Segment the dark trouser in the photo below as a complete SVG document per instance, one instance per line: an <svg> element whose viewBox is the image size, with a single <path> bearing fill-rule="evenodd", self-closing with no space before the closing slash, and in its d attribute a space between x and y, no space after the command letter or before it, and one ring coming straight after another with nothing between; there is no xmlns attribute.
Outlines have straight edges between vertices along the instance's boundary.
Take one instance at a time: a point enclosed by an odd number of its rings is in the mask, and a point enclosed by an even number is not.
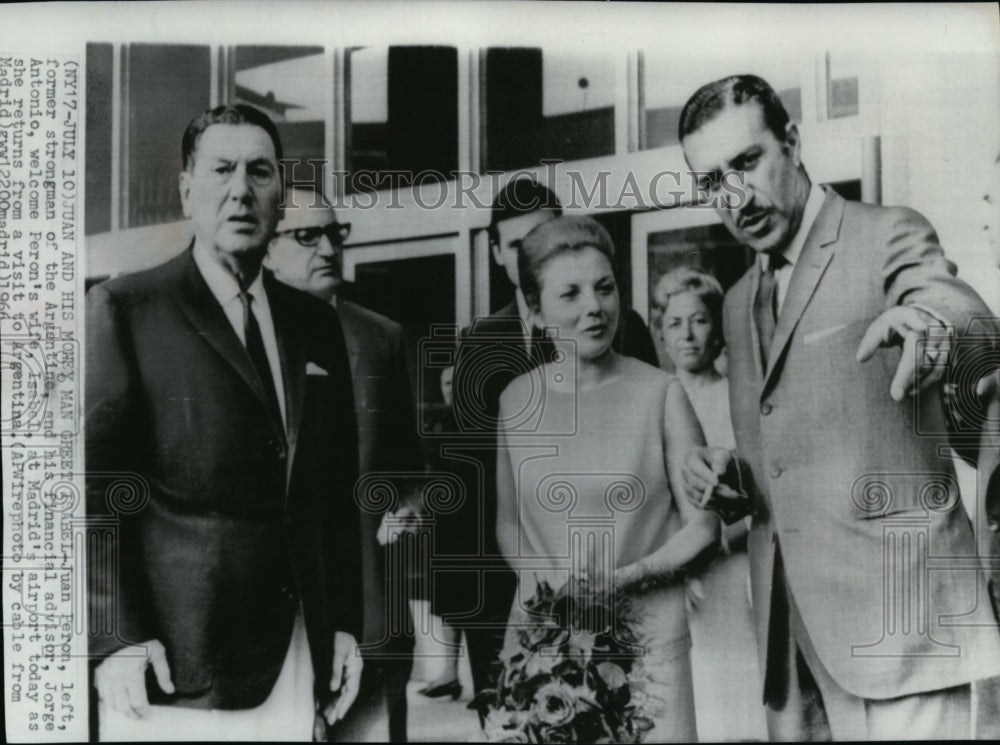
<svg viewBox="0 0 1000 745"><path fill-rule="evenodd" d="M365 661L358 697L345 718L328 729L328 739L332 742L407 742L407 711L406 688L413 660L370 660Z"/></svg>
<svg viewBox="0 0 1000 745"><path fill-rule="evenodd" d="M483 578L481 606L475 616L451 619L446 615L442 616L452 627L465 635L474 690L476 695L495 686L497 673L501 668L499 656L504 644L506 629L517 586L516 575L509 570L485 572ZM484 723L484 707L479 707L480 724Z"/></svg>
<svg viewBox="0 0 1000 745"><path fill-rule="evenodd" d="M506 615L501 619L493 619L496 623L494 627L487 628L479 627L466 627L462 629L465 635L469 656L469 660L474 690L477 695L485 689L494 687L496 674L499 669L499 655L504 643L506 619Z"/></svg>

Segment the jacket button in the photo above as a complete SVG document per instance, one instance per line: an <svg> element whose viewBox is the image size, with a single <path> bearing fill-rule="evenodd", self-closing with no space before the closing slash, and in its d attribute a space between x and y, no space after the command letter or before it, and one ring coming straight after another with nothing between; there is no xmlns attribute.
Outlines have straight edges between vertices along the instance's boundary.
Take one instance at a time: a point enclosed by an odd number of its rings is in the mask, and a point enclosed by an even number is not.
<svg viewBox="0 0 1000 745"><path fill-rule="evenodd" d="M267 445L277 459L284 459L286 456L284 445L279 439L272 439L268 441Z"/></svg>
<svg viewBox="0 0 1000 745"><path fill-rule="evenodd" d="M773 411L773 406L768 402L763 402L760 407L761 414L765 416L769 415Z"/></svg>
<svg viewBox="0 0 1000 745"><path fill-rule="evenodd" d="M783 472L781 466L777 463L772 463L769 473L772 478L778 478L781 474Z"/></svg>

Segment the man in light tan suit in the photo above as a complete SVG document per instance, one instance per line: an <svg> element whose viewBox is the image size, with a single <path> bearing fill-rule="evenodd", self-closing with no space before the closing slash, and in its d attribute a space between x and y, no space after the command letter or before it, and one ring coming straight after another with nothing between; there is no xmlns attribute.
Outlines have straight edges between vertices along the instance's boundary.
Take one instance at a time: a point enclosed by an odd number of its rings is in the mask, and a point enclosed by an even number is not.
<svg viewBox="0 0 1000 745"><path fill-rule="evenodd" d="M749 511L754 516L749 543L754 604L770 731L773 739L970 738L970 682L1000 673L1000 639L989 604L983 573L976 571L974 533L960 501L946 442L938 379L972 318L990 315L974 291L956 277L931 225L916 211L852 203L812 182L801 161L799 133L771 86L755 76L733 76L702 87L687 103L680 119L680 136L685 156L731 233L760 257L726 297L724 322L729 358L731 406L738 450L699 449L689 456L685 475L689 497L733 519Z"/></svg>

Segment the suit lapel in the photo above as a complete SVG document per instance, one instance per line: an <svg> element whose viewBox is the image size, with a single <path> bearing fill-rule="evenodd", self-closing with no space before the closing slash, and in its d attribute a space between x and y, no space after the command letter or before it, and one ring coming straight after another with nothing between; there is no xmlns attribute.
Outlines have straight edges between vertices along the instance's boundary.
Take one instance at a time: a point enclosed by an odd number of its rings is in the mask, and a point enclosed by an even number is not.
<svg viewBox="0 0 1000 745"><path fill-rule="evenodd" d="M545 338L542 330L530 327L521 318L519 309L515 299L498 311L493 317L501 323L502 333L510 333L512 347L515 343L526 361L537 363L536 357L545 353L552 348L552 340Z"/></svg>
<svg viewBox="0 0 1000 745"><path fill-rule="evenodd" d="M239 375L258 397L262 405L267 407L267 400L259 382L250 357L216 299L195 264L191 247L179 259L182 263L181 291L176 298L178 306L198 332L199 336L215 350Z"/></svg>
<svg viewBox="0 0 1000 745"><path fill-rule="evenodd" d="M499 310L493 315L494 318L501 317L508 317L519 318L519 310L517 306L516 300L512 300L510 303Z"/></svg>
<svg viewBox="0 0 1000 745"><path fill-rule="evenodd" d="M341 326L344 333L346 347L347 349L352 377L356 379L358 375L359 351L355 335L347 332L352 325L354 310L350 302L342 299L338 299L336 307L337 313L341 321Z"/></svg>
<svg viewBox="0 0 1000 745"><path fill-rule="evenodd" d="M293 309L289 303L285 290L269 271L262 269L264 285L271 311L279 354L285 396L286 418L286 436L288 449L287 460L287 472L290 479L304 404L306 374L306 353L301 320L294 317Z"/></svg>
<svg viewBox="0 0 1000 745"><path fill-rule="evenodd" d="M777 320L775 331L768 357L769 365L764 377L762 396L766 395L782 363L782 357L794 330L813 295L834 253L833 244L837 241L844 210L844 200L829 190L823 205L808 235L799 258L795 265L788 289Z"/></svg>
<svg viewBox="0 0 1000 745"><path fill-rule="evenodd" d="M760 261L759 257L755 256L751 275L750 290L744 306L746 311L745 316L750 329L750 337L753 360L758 380L762 380L764 376L763 364L760 351L759 333L754 313L754 301L758 292L761 274Z"/></svg>

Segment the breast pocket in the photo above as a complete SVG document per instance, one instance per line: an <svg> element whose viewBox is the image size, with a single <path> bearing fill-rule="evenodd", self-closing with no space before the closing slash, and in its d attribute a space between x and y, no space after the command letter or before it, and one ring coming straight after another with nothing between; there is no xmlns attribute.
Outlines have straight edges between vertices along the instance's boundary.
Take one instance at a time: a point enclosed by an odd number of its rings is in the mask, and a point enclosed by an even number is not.
<svg viewBox="0 0 1000 745"><path fill-rule="evenodd" d="M827 345L836 345L853 342L855 345L859 343L868 327L874 319L873 317L864 317L859 319L847 320L828 324L824 323L814 324L809 328L803 331L801 336L803 345L815 348Z"/></svg>

